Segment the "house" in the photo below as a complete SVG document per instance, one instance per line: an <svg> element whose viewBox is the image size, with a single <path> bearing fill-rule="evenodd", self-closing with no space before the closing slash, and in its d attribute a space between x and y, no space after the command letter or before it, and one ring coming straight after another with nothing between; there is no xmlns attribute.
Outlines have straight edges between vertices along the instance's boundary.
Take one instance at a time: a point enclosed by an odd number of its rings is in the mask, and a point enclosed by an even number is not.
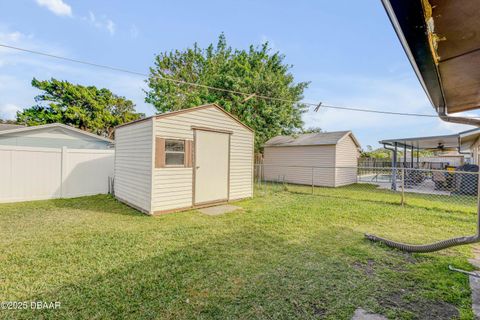
<svg viewBox="0 0 480 320"><path fill-rule="evenodd" d="M253 168L254 134L252 130L222 108L214 104L205 105L158 115L124 124L116 128L115 195L117 199L147 214L157 214L183 210L252 197L253 193Z"/></svg>
<svg viewBox="0 0 480 320"><path fill-rule="evenodd" d="M478 128L473 129L461 132L459 134L460 147L459 148L460 152L466 155L471 159L469 163L480 165L480 129Z"/></svg>
<svg viewBox="0 0 480 320"><path fill-rule="evenodd" d="M290 183L334 187L355 183L357 178L357 162L360 155L360 144L351 131L340 131L336 132L314 133L293 136L277 136L267 141L264 146L263 175L267 181L284 181Z"/></svg>
<svg viewBox="0 0 480 320"><path fill-rule="evenodd" d="M66 147L73 149L108 149L112 148L114 141L110 139L69 126L57 123L34 126L10 126L4 130L0 130L0 145L7 146L35 147L58 148ZM2 128L6 125L1 124Z"/></svg>
<svg viewBox="0 0 480 320"><path fill-rule="evenodd" d="M444 166L454 167L458 167L463 165L467 162L469 162L471 158L467 158L466 155L455 152L443 152L437 153L431 156L425 156L418 159L419 163L429 163L431 168L436 168L438 169ZM406 167L409 167L408 162ZM408 153L407 158L408 160Z"/></svg>
<svg viewBox="0 0 480 320"><path fill-rule="evenodd" d="M4 130L0 130L0 203L75 197L108 193L111 189L111 181L113 177L114 157L113 141L103 137L62 124L56 123L29 127L23 126L9 126Z"/></svg>
<svg viewBox="0 0 480 320"><path fill-rule="evenodd" d="M23 125L19 125L7 123L0 123L0 131L7 130L15 129L19 128L23 128L24 127Z"/></svg>

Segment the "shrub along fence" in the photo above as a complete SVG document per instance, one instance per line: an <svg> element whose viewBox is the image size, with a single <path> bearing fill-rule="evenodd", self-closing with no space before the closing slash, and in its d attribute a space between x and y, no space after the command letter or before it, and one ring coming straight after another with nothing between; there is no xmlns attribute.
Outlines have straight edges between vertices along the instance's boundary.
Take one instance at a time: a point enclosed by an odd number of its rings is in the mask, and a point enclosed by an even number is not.
<svg viewBox="0 0 480 320"><path fill-rule="evenodd" d="M106 193L110 191L109 177L113 177L114 161L115 150L82 149L21 147L13 146L0 146L0 202L12 202L74 197Z"/></svg>

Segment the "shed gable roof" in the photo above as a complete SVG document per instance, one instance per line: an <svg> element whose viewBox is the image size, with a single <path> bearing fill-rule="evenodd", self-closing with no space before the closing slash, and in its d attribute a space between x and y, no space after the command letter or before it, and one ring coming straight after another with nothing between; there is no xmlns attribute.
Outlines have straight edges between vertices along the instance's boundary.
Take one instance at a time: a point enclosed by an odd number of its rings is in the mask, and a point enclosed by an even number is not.
<svg viewBox="0 0 480 320"><path fill-rule="evenodd" d="M296 136L277 136L272 138L265 143L264 147L277 147L300 146L330 145L336 145L339 141L348 136L350 136L358 148L361 146L351 131L337 131L335 132L326 132L303 134Z"/></svg>
<svg viewBox="0 0 480 320"><path fill-rule="evenodd" d="M152 116L137 120L132 121L128 123L123 124L116 127L117 128L148 120L153 118L160 119L165 117L176 116L176 115L195 111L208 108L214 108L220 110L224 114L233 120L241 125L249 131L254 132L254 130L240 121L237 117L228 112L218 105L214 103L212 104L207 104L189 108L185 109L178 110Z"/></svg>

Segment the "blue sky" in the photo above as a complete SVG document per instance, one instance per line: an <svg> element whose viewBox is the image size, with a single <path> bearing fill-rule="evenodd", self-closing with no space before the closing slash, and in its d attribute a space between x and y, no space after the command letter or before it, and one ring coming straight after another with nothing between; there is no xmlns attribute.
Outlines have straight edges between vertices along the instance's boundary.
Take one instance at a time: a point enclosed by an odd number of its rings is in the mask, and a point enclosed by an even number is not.
<svg viewBox="0 0 480 320"><path fill-rule="evenodd" d="M275 49L286 55L286 61L293 66L292 71L297 81L312 81L305 93L305 101L343 106L361 107L402 112L434 113L416 78L379 0L293 1L129 1L17 0L0 2L0 43L28 48L147 73L156 53L185 48L197 41L202 47L216 41L220 33L224 32L229 43L235 48L245 48L268 40ZM0 118L13 118L16 111L34 104L33 98L39 92L29 86L32 78L47 79L52 77L86 85L105 87L134 101L138 110L150 115L156 110L144 101L144 79L136 76L59 61L0 48ZM364 147L369 144L376 146L379 139L452 133L472 127L445 123L437 119L404 117L324 109L317 113L310 111L303 116L307 127L319 127L327 131L352 130Z"/></svg>

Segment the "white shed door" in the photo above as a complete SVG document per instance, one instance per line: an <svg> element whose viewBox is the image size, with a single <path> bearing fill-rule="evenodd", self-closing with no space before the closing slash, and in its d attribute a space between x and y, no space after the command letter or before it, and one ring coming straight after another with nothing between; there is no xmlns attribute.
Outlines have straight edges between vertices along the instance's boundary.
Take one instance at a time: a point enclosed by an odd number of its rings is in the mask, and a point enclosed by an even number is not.
<svg viewBox="0 0 480 320"><path fill-rule="evenodd" d="M229 163L229 134L209 131L197 130L195 138L195 205L204 203L228 200Z"/></svg>

